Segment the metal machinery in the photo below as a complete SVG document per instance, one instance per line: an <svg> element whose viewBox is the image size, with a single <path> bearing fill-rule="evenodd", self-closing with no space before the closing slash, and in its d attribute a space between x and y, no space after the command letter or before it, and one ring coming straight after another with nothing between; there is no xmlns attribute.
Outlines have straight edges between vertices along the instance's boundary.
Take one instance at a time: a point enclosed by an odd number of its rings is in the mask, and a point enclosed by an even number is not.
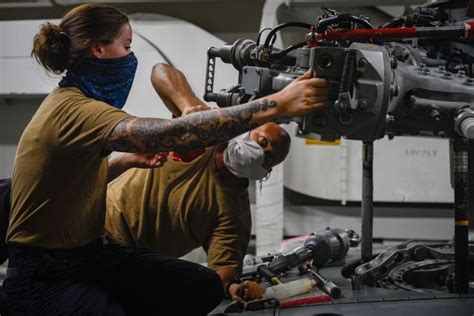
<svg viewBox="0 0 474 316"><path fill-rule="evenodd" d="M214 101L221 106L240 104L269 94L282 89L309 68L313 69L317 77L328 78L332 105L323 110L294 119L298 124L298 136L326 140L333 140L341 137L363 141L362 219L361 238L362 262L372 261L373 185L373 142L387 135L393 137L400 135L420 135L449 138L451 143L451 164L452 184L455 191L455 273L454 292L468 293L468 210L473 208L474 144L474 81L473 64L474 52L471 42L474 37L474 22L466 21L466 3L439 1L416 8L413 15L400 17L375 29L366 17L338 13L327 8L314 25L297 22L284 23L271 29L264 40L260 41L261 33L256 42L242 38L231 45L209 49L204 100ZM239 72L238 84L222 91L213 91L216 57L234 66ZM305 39L282 50L272 47L278 32L287 27L306 28Z"/></svg>

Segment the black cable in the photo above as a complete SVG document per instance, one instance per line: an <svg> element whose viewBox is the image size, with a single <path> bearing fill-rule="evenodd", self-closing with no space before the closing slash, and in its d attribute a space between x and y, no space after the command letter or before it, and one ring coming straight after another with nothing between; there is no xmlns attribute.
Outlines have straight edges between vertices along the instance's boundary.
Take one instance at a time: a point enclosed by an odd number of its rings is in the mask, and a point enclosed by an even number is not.
<svg viewBox="0 0 474 316"><path fill-rule="evenodd" d="M273 28L267 36L264 45L265 49L269 47L270 41L274 36L273 43L274 43L276 39L276 32L284 28L291 27L299 27L303 28L310 29L312 25L307 23L299 22L287 22L276 26L277 27Z"/></svg>
<svg viewBox="0 0 474 316"><path fill-rule="evenodd" d="M343 22L352 22L367 29L373 29L373 26L367 20L357 16L349 14L339 14L341 15L333 16L318 21L317 25L317 29L318 33L322 33L330 26L335 24L339 24Z"/></svg>
<svg viewBox="0 0 474 316"><path fill-rule="evenodd" d="M260 43L260 39L263 32L267 30L270 30L271 32L272 28L268 27L263 29L259 32L256 42L256 46L258 47Z"/></svg>
<svg viewBox="0 0 474 316"><path fill-rule="evenodd" d="M270 56L273 60L277 60L282 58L284 57L290 52L298 48L300 48L306 45L306 41L304 41L299 43L291 45L285 49L277 53L273 54L270 55Z"/></svg>

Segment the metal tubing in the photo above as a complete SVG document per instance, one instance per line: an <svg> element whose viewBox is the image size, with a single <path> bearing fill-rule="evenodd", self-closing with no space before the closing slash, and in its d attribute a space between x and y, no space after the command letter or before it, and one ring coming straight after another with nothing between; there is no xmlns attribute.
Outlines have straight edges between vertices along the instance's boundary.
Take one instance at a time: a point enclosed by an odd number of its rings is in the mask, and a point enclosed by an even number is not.
<svg viewBox="0 0 474 316"><path fill-rule="evenodd" d="M362 173L362 191L361 214L361 219L362 223L361 230L361 256L362 262L369 262L372 258L373 228L373 142L363 142L362 153L363 172Z"/></svg>
<svg viewBox="0 0 474 316"><path fill-rule="evenodd" d="M453 160L454 182L455 233L455 293L468 293L469 287L469 280L468 261L469 257L468 240L468 228L469 222L467 214L468 214L468 206L469 196L472 196L472 189L468 190L468 141L460 137L451 138L451 147Z"/></svg>
<svg viewBox="0 0 474 316"><path fill-rule="evenodd" d="M323 291L329 295L333 298L338 298L341 296L342 292L340 288L331 281L327 279L316 271L311 268L306 270L307 273L313 277L316 281L316 286Z"/></svg>
<svg viewBox="0 0 474 316"><path fill-rule="evenodd" d="M329 40L348 40L352 41L374 39L386 39L384 40L399 38L445 38L454 40L457 39L472 40L474 37L474 33L472 29L474 22L464 22L463 24L453 26L431 27L414 27L392 28L363 29L345 30L329 30L323 33L317 34L317 38Z"/></svg>

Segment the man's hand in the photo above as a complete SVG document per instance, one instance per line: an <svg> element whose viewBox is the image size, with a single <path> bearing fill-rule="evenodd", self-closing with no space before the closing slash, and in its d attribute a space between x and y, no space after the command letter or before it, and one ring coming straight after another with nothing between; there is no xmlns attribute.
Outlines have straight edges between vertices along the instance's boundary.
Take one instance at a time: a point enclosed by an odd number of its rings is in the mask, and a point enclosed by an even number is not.
<svg viewBox="0 0 474 316"><path fill-rule="evenodd" d="M187 106L183 109L182 114L182 116L186 116L185 115L203 111L209 110L213 109L211 107L206 104L196 104L198 105L191 106Z"/></svg>
<svg viewBox="0 0 474 316"><path fill-rule="evenodd" d="M161 152L163 153L149 154L151 153L125 153L121 156L124 162L128 168L126 169L133 168L155 168L163 166L167 160L168 153Z"/></svg>
<svg viewBox="0 0 474 316"><path fill-rule="evenodd" d="M259 299L263 297L264 291L260 284L256 282L247 280L240 284L236 283L231 284L228 289L229 294L232 300L236 300L245 305L245 301L251 301L249 300Z"/></svg>
<svg viewBox="0 0 474 316"><path fill-rule="evenodd" d="M168 153L162 152L160 153L125 153L121 154L109 162L108 181L109 182L113 180L129 169L132 168L155 168L163 166L167 159Z"/></svg>
<svg viewBox="0 0 474 316"><path fill-rule="evenodd" d="M238 277L239 273L236 268L229 266L225 266L220 268L216 272L220 277L223 283L224 289L228 290L228 293L232 300L235 300L243 304L247 301L262 298L264 291L262 287L257 283L253 281L245 281L241 283L232 283L228 286L229 282L232 282L232 278Z"/></svg>

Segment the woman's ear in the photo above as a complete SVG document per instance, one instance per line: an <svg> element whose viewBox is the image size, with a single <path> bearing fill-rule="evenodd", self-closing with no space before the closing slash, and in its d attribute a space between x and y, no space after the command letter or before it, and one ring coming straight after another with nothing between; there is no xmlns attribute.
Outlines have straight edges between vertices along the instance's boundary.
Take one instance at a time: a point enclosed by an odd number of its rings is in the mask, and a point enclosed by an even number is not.
<svg viewBox="0 0 474 316"><path fill-rule="evenodd" d="M97 43L93 45L90 48L91 55L97 58L104 58L104 50L101 44Z"/></svg>

